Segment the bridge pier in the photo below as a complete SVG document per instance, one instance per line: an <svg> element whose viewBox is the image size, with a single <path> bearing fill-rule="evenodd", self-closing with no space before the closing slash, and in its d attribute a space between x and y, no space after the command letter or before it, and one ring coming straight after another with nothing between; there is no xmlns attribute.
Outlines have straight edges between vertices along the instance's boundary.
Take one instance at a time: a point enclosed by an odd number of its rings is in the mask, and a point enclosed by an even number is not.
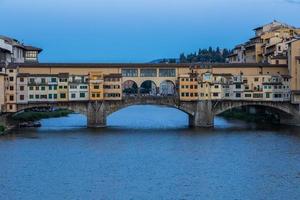
<svg viewBox="0 0 300 200"><path fill-rule="evenodd" d="M90 128L101 128L106 127L107 124L106 119L107 117L106 112L106 108L105 103L104 101L100 102L101 101L96 101L94 102L90 102L88 103L87 114L87 126Z"/></svg>
<svg viewBox="0 0 300 200"><path fill-rule="evenodd" d="M212 102L210 101L198 101L196 104L195 108L194 115L189 115L189 126L194 127L200 127L204 128L213 127L214 125L214 118L212 110Z"/></svg>

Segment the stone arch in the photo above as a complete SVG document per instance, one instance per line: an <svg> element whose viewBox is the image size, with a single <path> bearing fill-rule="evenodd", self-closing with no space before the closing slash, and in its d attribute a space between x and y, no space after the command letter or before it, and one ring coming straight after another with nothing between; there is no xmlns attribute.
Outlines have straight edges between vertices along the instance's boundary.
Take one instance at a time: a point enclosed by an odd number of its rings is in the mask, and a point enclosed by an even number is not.
<svg viewBox="0 0 300 200"><path fill-rule="evenodd" d="M126 80L128 81L123 82L122 86L123 94L126 95L137 95L138 93L138 85L135 81L131 80Z"/></svg>
<svg viewBox="0 0 300 200"><path fill-rule="evenodd" d="M67 109L83 115L87 115L87 105L89 105L85 102L61 102L57 103L40 103L30 104L18 105L17 112L14 114L19 114L19 113L29 109L33 109L38 108L36 109L45 108L52 108Z"/></svg>
<svg viewBox="0 0 300 200"><path fill-rule="evenodd" d="M159 94L162 96L175 96L176 94L176 87L174 82L170 80L165 80L161 82L159 86Z"/></svg>
<svg viewBox="0 0 300 200"><path fill-rule="evenodd" d="M278 113L285 116L292 117L298 114L298 111L292 105L288 103L278 102L262 102L256 101L258 102L242 101L226 101L222 102L218 102L214 105L213 110L214 115L218 115L223 113L231 109L250 106L264 107L269 108Z"/></svg>
<svg viewBox="0 0 300 200"><path fill-rule="evenodd" d="M156 96L158 91L157 86L155 82L151 80L146 80L141 83L140 88L139 90L140 94L150 96Z"/></svg>
<svg viewBox="0 0 300 200"><path fill-rule="evenodd" d="M164 98L158 97L151 97L147 96L145 97L132 97L128 98L124 101L120 102L110 102L109 104L105 105L106 109L106 116L108 116L115 112L116 112L127 107L137 105L150 105L161 106L178 109L185 113L189 115L194 115L194 108L195 106L193 102L180 103L177 98L171 97L162 97Z"/></svg>

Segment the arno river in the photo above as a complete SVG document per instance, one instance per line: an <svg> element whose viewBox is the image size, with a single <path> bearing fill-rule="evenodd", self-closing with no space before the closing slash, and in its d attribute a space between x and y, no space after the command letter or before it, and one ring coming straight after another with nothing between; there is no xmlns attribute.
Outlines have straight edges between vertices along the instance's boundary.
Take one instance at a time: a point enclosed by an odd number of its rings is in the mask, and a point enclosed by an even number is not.
<svg viewBox="0 0 300 200"><path fill-rule="evenodd" d="M216 125L215 129L187 129L187 116L179 111L173 109L147 106L137 106L125 109L113 114L108 120L109 128L98 130L84 128L86 121L85 117L80 115L73 115L63 118L42 120L43 127L36 129L28 129L17 131L12 135L0 137L0 199L39 199L138 199L280 199L300 199L300 128L273 126L262 124L249 124L237 121L229 121L217 117L215 121Z"/></svg>

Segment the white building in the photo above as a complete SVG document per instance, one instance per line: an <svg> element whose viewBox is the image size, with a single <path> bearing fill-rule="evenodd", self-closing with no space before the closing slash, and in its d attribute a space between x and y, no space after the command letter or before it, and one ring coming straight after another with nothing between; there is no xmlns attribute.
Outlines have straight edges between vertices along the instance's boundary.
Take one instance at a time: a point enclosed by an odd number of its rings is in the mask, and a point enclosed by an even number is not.
<svg viewBox="0 0 300 200"><path fill-rule="evenodd" d="M88 80L88 76L70 75L69 80L69 100L72 101L82 101L89 100L89 89Z"/></svg>

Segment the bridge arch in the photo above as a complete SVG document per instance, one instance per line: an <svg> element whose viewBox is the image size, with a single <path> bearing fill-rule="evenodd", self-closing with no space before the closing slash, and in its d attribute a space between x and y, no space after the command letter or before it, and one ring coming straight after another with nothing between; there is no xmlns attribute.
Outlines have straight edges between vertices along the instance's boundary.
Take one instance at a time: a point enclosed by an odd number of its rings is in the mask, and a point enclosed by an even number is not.
<svg viewBox="0 0 300 200"><path fill-rule="evenodd" d="M18 105L18 107L17 112L13 115L17 115L23 112L23 111L30 110L47 108L52 109L67 109L77 113L79 113L83 115L87 115L88 111L88 106L87 102L60 102L58 103L39 103L22 105Z"/></svg>
<svg viewBox="0 0 300 200"><path fill-rule="evenodd" d="M123 94L128 95L134 95L138 94L138 85L135 81L131 80L126 80L128 81L123 82L122 86Z"/></svg>
<svg viewBox="0 0 300 200"><path fill-rule="evenodd" d="M268 108L274 112L280 114L281 116L292 117L296 115L298 115L298 110L294 106L289 103L277 102L257 101L258 102L252 101L225 101L221 102L216 102L214 106L213 107L213 113L215 116L223 113L232 109L246 107L252 106L255 107L261 107Z"/></svg>
<svg viewBox="0 0 300 200"><path fill-rule="evenodd" d="M159 94L163 96L172 96L176 95L176 86L174 82L170 80L165 80L161 82L159 86Z"/></svg>
<svg viewBox="0 0 300 200"><path fill-rule="evenodd" d="M151 80L145 80L145 81L141 83L140 88L140 94L144 95L148 95L153 96L157 95L158 91L157 92L158 88L155 82Z"/></svg>

